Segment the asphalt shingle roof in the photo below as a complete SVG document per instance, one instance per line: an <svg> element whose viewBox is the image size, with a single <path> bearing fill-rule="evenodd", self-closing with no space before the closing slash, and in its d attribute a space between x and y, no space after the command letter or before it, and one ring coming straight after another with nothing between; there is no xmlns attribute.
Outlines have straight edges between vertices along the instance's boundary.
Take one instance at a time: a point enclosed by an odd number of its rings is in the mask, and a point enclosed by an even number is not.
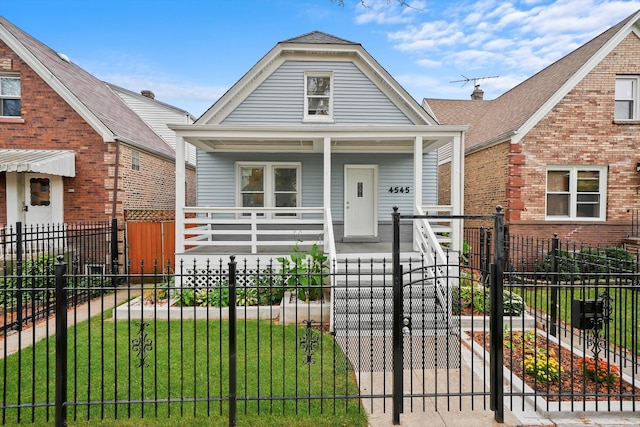
<svg viewBox="0 0 640 427"><path fill-rule="evenodd" d="M131 142L142 148L175 159L175 151L159 136L103 82L72 62L68 62L63 59L53 50L17 27L4 18L0 16L0 24L21 44L75 96L113 135L114 139L120 139Z"/></svg>
<svg viewBox="0 0 640 427"><path fill-rule="evenodd" d="M623 27L638 13L632 15L544 69L494 100L458 100L427 98L423 99L432 110L441 124L465 124L470 126L465 135L466 149L479 145L487 143L517 130L548 100L617 33Z"/></svg>

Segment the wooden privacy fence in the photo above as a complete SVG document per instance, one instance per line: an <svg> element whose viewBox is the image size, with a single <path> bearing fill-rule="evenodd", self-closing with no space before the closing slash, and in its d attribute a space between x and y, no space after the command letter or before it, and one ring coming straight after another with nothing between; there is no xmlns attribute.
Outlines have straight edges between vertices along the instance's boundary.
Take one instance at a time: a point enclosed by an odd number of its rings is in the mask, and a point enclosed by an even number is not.
<svg viewBox="0 0 640 427"><path fill-rule="evenodd" d="M168 221L164 222L126 222L127 242L127 260L130 266L129 274L141 274L143 266L142 262L144 261L144 273L151 273L157 260L157 266L159 271L165 271L169 264L172 266L175 265L175 221Z"/></svg>

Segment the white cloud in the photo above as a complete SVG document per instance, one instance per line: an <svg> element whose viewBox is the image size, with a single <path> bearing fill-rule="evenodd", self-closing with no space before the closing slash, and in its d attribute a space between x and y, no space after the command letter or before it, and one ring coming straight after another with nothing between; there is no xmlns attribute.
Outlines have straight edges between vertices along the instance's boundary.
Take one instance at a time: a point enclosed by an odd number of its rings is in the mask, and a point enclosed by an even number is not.
<svg viewBox="0 0 640 427"><path fill-rule="evenodd" d="M452 2L438 10L411 15L415 21L408 23L399 23L387 33L387 38L397 50L410 54L415 64L424 68L443 70L453 77L462 74L471 75L476 70L479 76L500 74L502 78L488 81L486 88L506 90L554 62L639 9L640 0L625 1L617 0L530 0L505 2L497 0L475 0L471 2ZM378 0L375 5L384 4L389 11L387 0Z"/></svg>

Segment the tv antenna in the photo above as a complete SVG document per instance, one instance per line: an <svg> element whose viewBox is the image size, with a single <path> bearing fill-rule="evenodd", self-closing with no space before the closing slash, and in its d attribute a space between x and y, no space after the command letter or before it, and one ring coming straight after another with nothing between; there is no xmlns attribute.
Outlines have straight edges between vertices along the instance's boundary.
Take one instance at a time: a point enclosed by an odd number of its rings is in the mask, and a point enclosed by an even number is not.
<svg viewBox="0 0 640 427"><path fill-rule="evenodd" d="M461 87L464 87L467 83L472 82L475 88L476 84L479 80L495 78L497 78L500 76L490 76L478 77L470 78L466 76L462 75L460 75L464 78L460 80L450 81L450 83L456 83L461 82L463 83Z"/></svg>

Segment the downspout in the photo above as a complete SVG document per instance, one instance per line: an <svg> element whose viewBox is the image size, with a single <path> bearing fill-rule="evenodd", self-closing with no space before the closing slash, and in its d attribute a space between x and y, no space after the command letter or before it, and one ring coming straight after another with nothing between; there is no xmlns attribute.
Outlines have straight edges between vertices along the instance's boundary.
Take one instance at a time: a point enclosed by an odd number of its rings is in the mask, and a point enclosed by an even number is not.
<svg viewBox="0 0 640 427"><path fill-rule="evenodd" d="M114 184L112 204L112 219L116 219L116 209L118 197L118 181L119 171L120 149L120 143L117 139L115 140L116 146L115 160L114 171Z"/></svg>

